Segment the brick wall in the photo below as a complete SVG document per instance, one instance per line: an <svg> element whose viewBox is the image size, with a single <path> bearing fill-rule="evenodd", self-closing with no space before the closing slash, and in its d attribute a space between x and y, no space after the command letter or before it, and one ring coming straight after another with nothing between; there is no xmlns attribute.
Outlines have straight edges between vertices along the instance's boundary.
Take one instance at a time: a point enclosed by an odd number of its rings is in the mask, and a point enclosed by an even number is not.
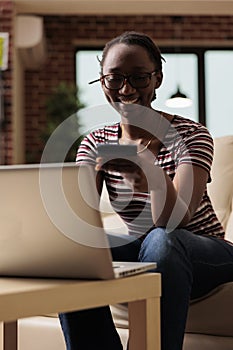
<svg viewBox="0 0 233 350"><path fill-rule="evenodd" d="M75 49L74 40L80 40L85 42L98 40L104 42L119 34L123 31L130 30L142 31L159 41L177 39L191 42L200 40L205 40L209 42L219 40L233 40L233 20L232 16L189 16L185 17L159 16L150 16L44 16L44 22L48 48L48 58L46 63L41 69L32 71L27 71L25 75L25 138L27 161L30 162L39 161L43 146L40 139L38 130L46 123L45 103L47 96L51 95L51 90L61 81L75 82ZM7 112L10 117L10 105ZM10 104L9 98L7 103Z"/></svg>
<svg viewBox="0 0 233 350"><path fill-rule="evenodd" d="M12 145L12 77L13 69L11 56L12 58L13 36L13 19L14 9L12 5L11 1L4 1L0 0L0 32L9 32L9 50L8 69L1 72L2 82L2 94L1 98L2 108L2 114L0 117L0 164L7 164L11 163L12 159L13 146Z"/></svg>

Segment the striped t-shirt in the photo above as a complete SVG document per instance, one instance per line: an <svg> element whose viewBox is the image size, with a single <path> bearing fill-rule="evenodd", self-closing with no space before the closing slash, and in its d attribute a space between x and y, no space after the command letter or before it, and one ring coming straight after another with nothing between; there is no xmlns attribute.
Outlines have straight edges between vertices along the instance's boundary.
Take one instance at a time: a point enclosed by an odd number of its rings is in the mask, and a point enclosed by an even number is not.
<svg viewBox="0 0 233 350"><path fill-rule="evenodd" d="M155 160L155 165L159 166L173 179L177 169L180 164L187 163L202 167L210 174L210 170L213 156L213 141L207 129L201 124L179 116L174 116L169 128L163 140L162 146ZM152 220L150 195L149 193L133 192L125 183L119 172L105 172L104 177L110 200L113 208L121 217L128 227L129 234L138 237L145 235L154 225ZM120 132L120 122L115 124L101 128L92 132L84 138L78 150L76 160L78 164L95 164L95 160L97 155L97 145L105 143L118 144ZM206 189L200 204L189 224L185 228L196 234L204 234L216 236L224 238L224 231L214 212L214 211ZM191 182L190 178L190 186L192 186Z"/></svg>

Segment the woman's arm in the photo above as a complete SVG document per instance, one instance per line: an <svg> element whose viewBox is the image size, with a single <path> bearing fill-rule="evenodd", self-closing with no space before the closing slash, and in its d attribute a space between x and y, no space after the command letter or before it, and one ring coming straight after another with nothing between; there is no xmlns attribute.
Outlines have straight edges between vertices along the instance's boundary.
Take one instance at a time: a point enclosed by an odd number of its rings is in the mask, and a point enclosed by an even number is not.
<svg viewBox="0 0 233 350"><path fill-rule="evenodd" d="M162 226L172 230L178 227L186 226L191 220L199 205L204 193L208 179L208 172L199 166L183 163L178 166L174 179L172 180L162 168L154 164L154 155L149 151L131 161L127 159L113 159L105 164L101 158L97 158L97 162L96 169L115 170L119 171L132 190L136 192L147 192L151 194L151 210L153 221L156 226Z"/></svg>
<svg viewBox="0 0 233 350"><path fill-rule="evenodd" d="M207 184L208 176L208 172L199 166L194 166L190 164L181 164L178 168L175 176L173 180L160 168L155 166L144 167L151 196L151 209L153 221L156 226L165 226L169 229L174 229L178 227L186 226L190 222L200 203Z"/></svg>

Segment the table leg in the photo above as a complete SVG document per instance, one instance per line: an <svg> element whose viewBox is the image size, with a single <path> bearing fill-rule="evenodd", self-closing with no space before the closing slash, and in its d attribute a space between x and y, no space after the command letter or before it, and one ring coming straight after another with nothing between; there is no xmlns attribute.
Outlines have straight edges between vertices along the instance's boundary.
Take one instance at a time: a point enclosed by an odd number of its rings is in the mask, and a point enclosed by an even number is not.
<svg viewBox="0 0 233 350"><path fill-rule="evenodd" d="M3 350L17 350L17 321L14 321L10 322L4 322L3 327Z"/></svg>
<svg viewBox="0 0 233 350"><path fill-rule="evenodd" d="M148 299L128 303L129 311L129 350L161 350L160 335L160 298L150 298Z"/></svg>

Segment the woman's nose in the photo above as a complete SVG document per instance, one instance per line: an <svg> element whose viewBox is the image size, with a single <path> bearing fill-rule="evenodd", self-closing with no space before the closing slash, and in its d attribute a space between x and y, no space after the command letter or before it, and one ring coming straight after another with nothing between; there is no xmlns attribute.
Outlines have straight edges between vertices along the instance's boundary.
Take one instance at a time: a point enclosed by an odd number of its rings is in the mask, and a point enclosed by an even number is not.
<svg viewBox="0 0 233 350"><path fill-rule="evenodd" d="M135 92L135 88L132 87L129 82L127 78L125 78L123 87L120 89L118 90L123 94L127 94L131 93L131 91Z"/></svg>

